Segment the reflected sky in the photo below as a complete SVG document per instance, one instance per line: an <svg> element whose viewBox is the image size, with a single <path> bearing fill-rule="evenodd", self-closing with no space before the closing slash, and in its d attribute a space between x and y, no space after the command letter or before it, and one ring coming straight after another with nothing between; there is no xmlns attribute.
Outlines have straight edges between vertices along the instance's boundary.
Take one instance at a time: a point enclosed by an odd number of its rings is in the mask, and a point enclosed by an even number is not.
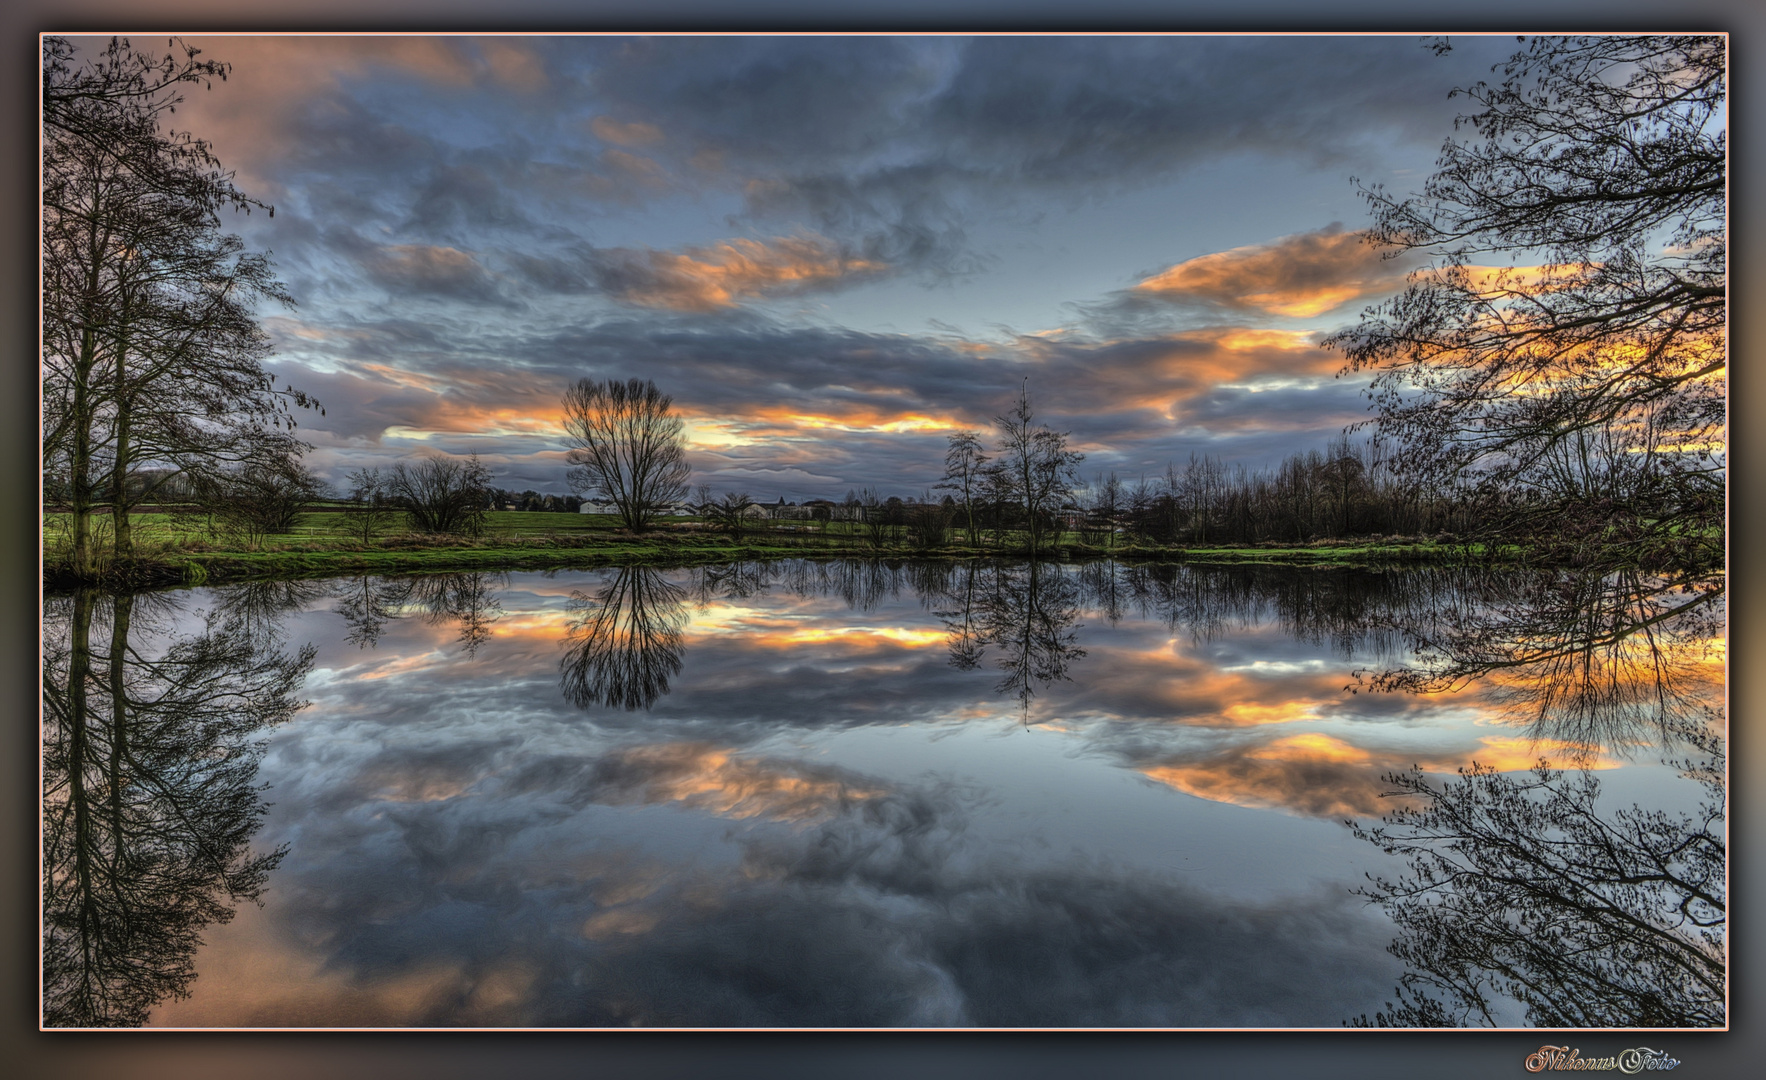
<svg viewBox="0 0 1766 1080"><path fill-rule="evenodd" d="M1475 762L1510 771L1574 757L1595 768L1615 797L1670 809L1697 801L1650 747L1573 744L1533 736L1482 683L1425 695L1370 693L1356 673L1404 659L1404 642L1366 614L1423 602L1436 584L1357 571L1210 572L1050 567L1034 583L1021 565L792 564L765 567L476 575L443 585L348 579L288 600L275 630L284 641L317 647L301 713L274 733L258 769L271 806L255 846L288 851L257 906L208 931L189 998L160 1004L156 1026L626 1025L1328 1026L1382 1006L1398 973L1387 919L1348 890L1393 863L1341 825L1391 811L1384 774L1413 766L1444 774ZM1071 646L1057 667L1025 668L1010 627L1028 593ZM183 593L177 622L233 602L224 590ZM1721 652L1680 684L1720 695ZM1336 620L1312 610L1324 595L1358 614Z"/></svg>

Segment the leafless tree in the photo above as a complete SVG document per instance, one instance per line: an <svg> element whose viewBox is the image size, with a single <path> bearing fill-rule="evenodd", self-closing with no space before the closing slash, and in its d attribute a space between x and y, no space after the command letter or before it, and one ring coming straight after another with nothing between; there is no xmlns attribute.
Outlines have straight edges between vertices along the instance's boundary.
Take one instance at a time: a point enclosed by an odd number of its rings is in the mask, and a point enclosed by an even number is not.
<svg viewBox="0 0 1766 1080"><path fill-rule="evenodd" d="M474 453L465 459L436 455L423 458L414 464L396 463L386 481L392 498L409 514L413 527L424 532L473 536L483 531L489 499L489 472Z"/></svg>
<svg viewBox="0 0 1766 1080"><path fill-rule="evenodd" d="M685 498L690 469L685 454L682 418L672 412L672 398L659 390L652 381L633 379L623 382L580 379L566 391L563 401L571 489L579 495L598 493L616 504L624 526L633 530L645 528L665 506Z"/></svg>
<svg viewBox="0 0 1766 1080"><path fill-rule="evenodd" d="M984 453L977 431L962 431L948 436L945 473L937 488L958 491L968 541L971 546L979 545L979 534L975 511L975 501L980 496L983 472L989 457Z"/></svg>
<svg viewBox="0 0 1766 1080"><path fill-rule="evenodd" d="M1079 484L1077 468L1084 455L1068 449L1065 434L1036 423L1026 384L1013 411L994 420L1000 439L1000 449L992 470L1004 495L1018 508L1031 552L1036 553L1054 524L1054 518Z"/></svg>
<svg viewBox="0 0 1766 1080"><path fill-rule="evenodd" d="M1330 339L1347 357L1345 372L1371 371L1378 436L1395 445L1400 467L1442 490L1459 489L1483 503L1477 518L1490 538L1540 548L1555 560L1685 567L1722 564L1726 419L1726 43L1720 36L1613 37L1538 37L1501 68L1502 82L1458 91L1475 109L1458 120L1474 137L1449 140L1421 194L1398 199L1376 186L1364 192L1376 216L1370 238L1395 253L1415 252L1432 259L1397 299L1366 311L1358 325Z"/></svg>
<svg viewBox="0 0 1766 1080"><path fill-rule="evenodd" d="M749 510L756 504L747 492L728 492L715 502L709 500L709 488L704 488L707 499L703 508L715 527L727 533L734 539L740 539L749 523Z"/></svg>
<svg viewBox="0 0 1766 1080"><path fill-rule="evenodd" d="M292 531L299 515L325 494L325 484L293 453L280 453L274 448L253 454L242 463L225 470L201 474L195 481L195 504L221 530L244 541L247 547L255 551L267 536Z"/></svg>
<svg viewBox="0 0 1766 1080"><path fill-rule="evenodd" d="M347 497L348 508L342 516L342 528L365 545L372 544L376 536L390 524L397 512L393 496L387 479L378 468L363 467L349 473Z"/></svg>
<svg viewBox="0 0 1766 1080"><path fill-rule="evenodd" d="M254 313L259 300L290 301L266 259L220 231L220 209L264 206L240 192L204 143L161 127L183 85L225 76L227 66L195 59L195 50L159 59L133 51L126 40L114 39L105 53L77 67L67 41L48 37L43 50L43 456L70 511L73 572L89 578L98 558L91 532L91 513L101 503L111 508L114 553L124 559L133 554L130 510L170 481L226 471L261 451L293 452L292 407L317 405L303 393L277 385L261 365L271 349Z"/></svg>

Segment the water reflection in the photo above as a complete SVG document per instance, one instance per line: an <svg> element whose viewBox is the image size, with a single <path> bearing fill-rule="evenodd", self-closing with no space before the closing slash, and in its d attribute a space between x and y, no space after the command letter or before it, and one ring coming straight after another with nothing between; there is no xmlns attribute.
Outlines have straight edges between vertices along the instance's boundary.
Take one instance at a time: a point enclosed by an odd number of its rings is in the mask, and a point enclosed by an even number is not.
<svg viewBox="0 0 1766 1080"><path fill-rule="evenodd" d="M937 612L949 633L950 664L962 671L980 666L990 646L998 651L996 666L1005 673L995 685L995 693L1013 693L1025 717L1037 687L1068 679L1068 666L1087 655L1076 643L1082 578L1057 564L1037 562L1015 563L963 563L942 580L924 577L920 582L922 599L931 590L949 608Z"/></svg>
<svg viewBox="0 0 1766 1080"><path fill-rule="evenodd" d="M286 849L253 853L251 843L266 810L256 778L266 730L290 718L303 704L295 696L313 661L310 647L289 655L276 650L276 590L243 590L198 634L174 638L156 650L146 645L173 605L163 595L102 597L88 592L46 601L44 636L43 857L43 1018L46 1026L139 1026L162 998L187 995L204 927L232 919L234 904L256 898Z"/></svg>
<svg viewBox="0 0 1766 1080"><path fill-rule="evenodd" d="M507 575L475 572L392 578L359 577L332 582L294 583L319 590L313 594L338 597L337 609L349 628L345 639L363 649L375 648L386 622L403 617L407 609L416 608L431 626L454 622L460 628L456 639L464 656L471 659L492 634L492 627L505 613L496 590L507 584Z"/></svg>
<svg viewBox="0 0 1766 1080"><path fill-rule="evenodd" d="M1477 574L1443 597L1426 612L1382 617L1412 643L1415 661L1372 674L1374 689L1429 694L1481 681L1491 699L1535 738L1622 752L1653 745L1672 746L1698 736L1703 727L1700 708L1721 665L1723 649L1723 578L1674 579L1632 571L1607 574L1568 571L1515 575Z"/></svg>
<svg viewBox="0 0 1766 1080"><path fill-rule="evenodd" d="M1150 564L801 560L692 568L377 579L212 594L221 617L195 634L170 614L160 638L222 636L273 657L284 640L321 640L316 709L278 734L264 780L277 786L269 848L299 837L258 909L211 939L196 998L155 1011L154 1023L596 1025L657 1024L1332 1025L1359 1011L1382 1023L1714 1023L1722 1019L1721 819L1684 812L1645 744L1720 747L1699 709L1721 693L1721 640L1712 602L1685 610L1622 581L1449 567L1389 572ZM1502 861L1517 852L1563 873L1533 882ZM1608 866L1561 845L1617 836ZM1525 778L1542 756L1577 768L1544 786ZM1633 882L1649 857L1670 862L1673 882ZM1615 811L1644 790L1660 810ZM1394 815L1356 835L1337 822ZM49 680L70 679L71 659L58 653ZM1599 899L1575 909L1571 886ZM1556 942L1562 958L1522 946Z"/></svg>
<svg viewBox="0 0 1766 1080"><path fill-rule="evenodd" d="M572 619L565 639L566 651L560 663L564 696L579 707L609 706L629 710L647 709L669 690L669 680L680 673L685 650L681 630L688 617L688 592L666 580L663 570L636 566L621 568L593 595L577 590L571 594Z"/></svg>
<svg viewBox="0 0 1766 1080"><path fill-rule="evenodd" d="M1704 757L1684 764L1683 775L1703 785L1707 798L1695 814L1670 814L1636 807L1603 811L1598 805L1601 784L1591 774L1538 767L1532 774L1502 775L1486 768L1464 771L1457 780L1439 784L1417 772L1394 774L1389 780L1419 805L1393 813L1379 827L1353 827L1357 836L1408 860L1408 873L1394 878L1375 876L1361 894L1382 906L1401 930L1390 949L1409 969L1399 984L1397 1004L1358 1020L1359 1026L1497 1026L1501 1001L1517 1001L1531 1025L1553 1027L1712 1027L1726 1023L1726 844L1723 823L1725 765L1721 739L1699 738Z"/></svg>

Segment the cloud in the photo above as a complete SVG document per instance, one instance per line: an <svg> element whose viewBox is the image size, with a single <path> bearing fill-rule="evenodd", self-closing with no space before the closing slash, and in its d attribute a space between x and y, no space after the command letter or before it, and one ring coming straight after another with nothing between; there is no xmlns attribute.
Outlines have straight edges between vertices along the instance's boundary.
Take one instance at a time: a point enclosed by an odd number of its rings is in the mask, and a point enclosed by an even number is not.
<svg viewBox="0 0 1766 1080"><path fill-rule="evenodd" d="M470 254L451 247L409 244L377 246L364 253L361 264L374 282L395 295L436 297L484 303L510 303L500 292L493 276Z"/></svg>
<svg viewBox="0 0 1766 1080"><path fill-rule="evenodd" d="M1113 339L1022 335L978 343L945 336L871 332L784 322L741 307L700 312L656 308L644 313L522 326L478 321L513 274L538 272L532 267L497 277L479 261L441 249L405 254L363 244L359 259L410 296L447 296L449 289L476 300L428 317L277 321L278 375L319 395L331 415L302 421L324 448L377 443L391 431L445 433L460 450L517 435L532 438L530 455L556 451L558 395L573 379L645 376L673 395L688 424L694 468L768 499L842 496L848 488L884 483L890 494L920 494L940 479L947 434L968 428L988 435L1027 377L1036 414L1091 456L1085 467L1157 471L1199 449L1255 464L1293 451L1297 439L1322 442L1364 414L1357 383L1330 381L1342 361L1297 332L1215 326ZM682 304L696 301L707 284L690 276L660 277L641 261L637 273L610 286L651 289L651 298ZM563 468L534 457L520 466L542 490L562 490ZM717 287L728 289L741 274L733 263ZM335 445L318 433L337 432Z"/></svg>
<svg viewBox="0 0 1766 1080"><path fill-rule="evenodd" d="M590 121L589 129L598 139L621 147L641 146L660 142L663 138L662 132L654 125L640 122L621 123L607 116L597 116Z"/></svg>
<svg viewBox="0 0 1766 1080"><path fill-rule="evenodd" d="M1368 242L1365 232L1347 232L1336 222L1320 231L1283 237L1267 244L1241 247L1184 261L1142 281L1122 296L1122 303L1156 301L1171 304L1208 306L1294 318L1306 318L1324 314L1351 302L1396 291L1403 285L1409 262L1384 259L1382 249Z"/></svg>
<svg viewBox="0 0 1766 1080"><path fill-rule="evenodd" d="M1386 795L1392 789L1385 776L1416 767L1439 774L1478 764L1504 771L1530 770L1543 758L1595 768L1613 768L1618 763L1598 755L1590 756L1588 747L1544 740L1490 736L1478 740L1477 748L1456 754L1365 747L1321 732L1305 732L1258 741L1238 741L1218 750L1171 758L1140 766L1140 771L1154 780L1200 798L1254 808L1275 808L1301 815L1334 819L1383 816L1404 804Z"/></svg>
<svg viewBox="0 0 1766 1080"><path fill-rule="evenodd" d="M1381 949L1385 930L1345 893L1311 893L1259 904L1227 899L1157 876L1075 860L1052 864L985 858L971 845L967 820L975 795L944 784L901 785L849 774L842 783L869 797L818 802L813 819L790 815L723 835L734 859L700 860L632 845L634 819L610 816L606 800L583 801L585 776L615 805L643 790L646 802L705 772L705 750L654 743L556 770L540 755L515 783L459 798L370 803L315 813L298 786L281 785L277 804L301 839L262 909L211 931L197 996L159 1009L156 1023L192 1025L853 1026L1201 1026L1333 1024L1378 1001L1397 971ZM818 766L778 761L775 777L816 775ZM701 811L743 806L714 793Z"/></svg>
<svg viewBox="0 0 1766 1080"><path fill-rule="evenodd" d="M709 312L733 307L746 300L842 288L885 273L891 268L883 262L846 253L825 238L810 234L761 240L739 238L673 252L644 249L592 249L588 254L588 275L597 289L626 304L688 312Z"/></svg>

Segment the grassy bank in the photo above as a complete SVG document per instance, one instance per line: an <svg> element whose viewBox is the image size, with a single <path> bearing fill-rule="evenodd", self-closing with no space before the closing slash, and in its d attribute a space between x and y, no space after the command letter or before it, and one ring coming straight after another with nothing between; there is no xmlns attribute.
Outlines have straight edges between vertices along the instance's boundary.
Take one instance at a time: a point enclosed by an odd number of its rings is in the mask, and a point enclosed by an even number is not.
<svg viewBox="0 0 1766 1080"><path fill-rule="evenodd" d="M366 543L345 534L343 515L321 511L303 515L290 533L262 538L255 546L207 531L201 522L152 512L132 517L137 558L102 564L97 583L118 588L342 575L573 568L631 564L692 565L736 560L799 557L934 557L1023 556L1031 553L1012 534L974 548L954 533L951 542L931 549L913 547L902 538L886 538L878 545L862 530L847 523L763 523L735 538L694 521L672 522L637 535L626 531L606 516L539 512L493 512L481 537L466 538L387 532ZM1040 554L1061 559L1110 558L1225 563L1376 565L1400 562L1439 562L1466 557L1464 547L1405 539L1261 547L1182 547L1124 543L1120 537L1084 537L1070 534ZM52 590L78 585L68 560L65 521L44 515L44 582Z"/></svg>

